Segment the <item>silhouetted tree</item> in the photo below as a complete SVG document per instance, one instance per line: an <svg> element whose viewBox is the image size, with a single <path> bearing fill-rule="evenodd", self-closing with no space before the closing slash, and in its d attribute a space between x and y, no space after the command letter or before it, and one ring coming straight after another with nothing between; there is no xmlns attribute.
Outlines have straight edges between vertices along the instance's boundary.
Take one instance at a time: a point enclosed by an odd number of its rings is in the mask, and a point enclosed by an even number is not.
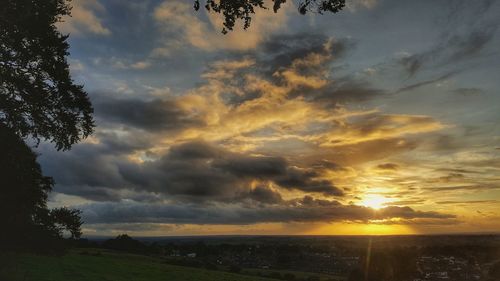
<svg viewBox="0 0 500 281"><path fill-rule="evenodd" d="M67 36L60 33L55 26L62 16L69 15L70 7L67 0L3 0L0 9L0 122L12 129L17 134L23 137L31 136L38 141L44 139L53 142L58 150L70 149L71 145L90 135L93 129L92 106L82 86L75 84L70 75L67 59L68 49Z"/></svg>
<svg viewBox="0 0 500 281"><path fill-rule="evenodd" d="M66 230L72 238L79 238L81 234L80 228L82 223L79 215L79 211L66 208L48 209L46 203L48 194L51 190L53 185L52 178L43 176L40 166L36 161L37 156L13 130L0 123L0 147L1 151L0 164L0 178L1 182L0 199L0 222L2 226L0 233L0 247L13 249L24 248L30 249L54 247L51 243L63 237Z"/></svg>
<svg viewBox="0 0 500 281"><path fill-rule="evenodd" d="M266 9L265 0L205 0L205 5L204 6L207 11L218 13L224 15L224 20L222 32L227 34L228 30L233 30L235 23L239 20L243 21L245 29L249 27L251 23L252 16L255 12L255 8ZM345 0L300 0L298 3L298 9L301 14L305 14L309 11L321 14L328 12L337 13L345 7ZM273 10L276 13L287 0L272 0ZM199 0L194 0L194 6L195 10L199 10L201 4Z"/></svg>
<svg viewBox="0 0 500 281"><path fill-rule="evenodd" d="M59 234L60 237L63 231L68 231L71 239L78 239L82 236L81 227L83 223L80 216L81 212L80 210L70 209L66 207L58 208L49 210L49 222L54 231Z"/></svg>
<svg viewBox="0 0 500 281"><path fill-rule="evenodd" d="M120 235L119 235L115 238L106 240L103 244L103 247L106 248L115 250L128 252L135 253L143 253L143 254L148 252L148 248L146 245L139 241L134 239L128 235L126 234L122 234Z"/></svg>
<svg viewBox="0 0 500 281"><path fill-rule="evenodd" d="M70 75L67 59L69 46L67 42L67 36L60 33L54 25L64 16L70 14L69 0L2 0L0 11L0 222L2 226L0 233L0 245L13 248L26 247L54 247L50 242L58 241L67 231L72 238L79 238L81 234L80 211L63 208L49 210L46 205L47 195L51 190L54 183L52 178L43 176L35 153L22 140L31 136L38 144L41 139L52 142L58 150L66 150L79 141L92 133L94 125L92 117L92 106L82 86L75 84Z"/></svg>

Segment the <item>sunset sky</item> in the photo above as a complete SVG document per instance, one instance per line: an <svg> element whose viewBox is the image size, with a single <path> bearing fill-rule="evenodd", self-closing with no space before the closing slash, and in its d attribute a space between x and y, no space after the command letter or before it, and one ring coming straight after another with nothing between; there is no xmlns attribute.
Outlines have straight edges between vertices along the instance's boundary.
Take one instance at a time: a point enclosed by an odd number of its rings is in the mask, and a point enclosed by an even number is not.
<svg viewBox="0 0 500 281"><path fill-rule="evenodd" d="M51 144L42 143L37 149L44 174L55 177L56 185L49 206L68 206L83 210L84 235L114 235L122 233L139 236L231 234L406 234L464 232L500 232L500 1L368 0L347 0L348 8L337 14L300 16L291 0L276 15L271 11L258 11L247 31L238 28L227 35L221 35L221 18L203 11L195 12L190 0L140 1L102 0L74 0L73 16L58 27L70 36L70 64L74 80L84 85L95 108L96 129L94 134L68 151L56 151Z"/></svg>

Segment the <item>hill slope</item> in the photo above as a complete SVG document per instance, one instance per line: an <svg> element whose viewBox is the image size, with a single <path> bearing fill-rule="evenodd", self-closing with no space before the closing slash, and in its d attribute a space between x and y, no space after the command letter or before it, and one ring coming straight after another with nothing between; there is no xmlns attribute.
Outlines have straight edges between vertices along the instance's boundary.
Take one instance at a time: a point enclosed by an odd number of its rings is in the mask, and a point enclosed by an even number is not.
<svg viewBox="0 0 500 281"><path fill-rule="evenodd" d="M165 264L159 259L142 256L109 252L102 252L100 256L78 254L82 251L74 251L63 257L51 257L31 255L21 255L10 257L8 262L9 266L0 271L0 280L17 281L65 281L69 280L76 281L187 281L193 280L206 281L270 281L275 279L270 279L224 272L177 266Z"/></svg>

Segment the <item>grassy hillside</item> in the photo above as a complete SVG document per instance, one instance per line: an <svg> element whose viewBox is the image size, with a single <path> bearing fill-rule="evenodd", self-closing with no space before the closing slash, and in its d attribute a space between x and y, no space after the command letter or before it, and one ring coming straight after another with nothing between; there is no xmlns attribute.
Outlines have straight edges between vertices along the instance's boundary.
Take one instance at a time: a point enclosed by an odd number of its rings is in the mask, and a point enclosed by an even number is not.
<svg viewBox="0 0 500 281"><path fill-rule="evenodd" d="M132 281L186 281L190 280L211 281L269 281L275 279L270 279L216 271L169 265L158 259L141 256L102 251L101 256L87 255L81 255L82 250L76 250L63 257L52 257L29 255L23 255L11 256L6 260L1 261L4 266L0 273L0 280L17 281Z"/></svg>

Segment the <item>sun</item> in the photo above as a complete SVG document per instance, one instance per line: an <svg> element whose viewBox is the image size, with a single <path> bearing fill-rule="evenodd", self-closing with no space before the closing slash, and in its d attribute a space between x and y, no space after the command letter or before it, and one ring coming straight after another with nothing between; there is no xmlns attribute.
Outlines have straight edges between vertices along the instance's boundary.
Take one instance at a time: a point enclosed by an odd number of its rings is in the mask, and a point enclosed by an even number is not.
<svg viewBox="0 0 500 281"><path fill-rule="evenodd" d="M384 207L386 203L390 202L391 200L380 195L374 195L376 194L372 195L369 195L365 196L361 202L359 203L363 206L375 209L377 210L382 208Z"/></svg>

